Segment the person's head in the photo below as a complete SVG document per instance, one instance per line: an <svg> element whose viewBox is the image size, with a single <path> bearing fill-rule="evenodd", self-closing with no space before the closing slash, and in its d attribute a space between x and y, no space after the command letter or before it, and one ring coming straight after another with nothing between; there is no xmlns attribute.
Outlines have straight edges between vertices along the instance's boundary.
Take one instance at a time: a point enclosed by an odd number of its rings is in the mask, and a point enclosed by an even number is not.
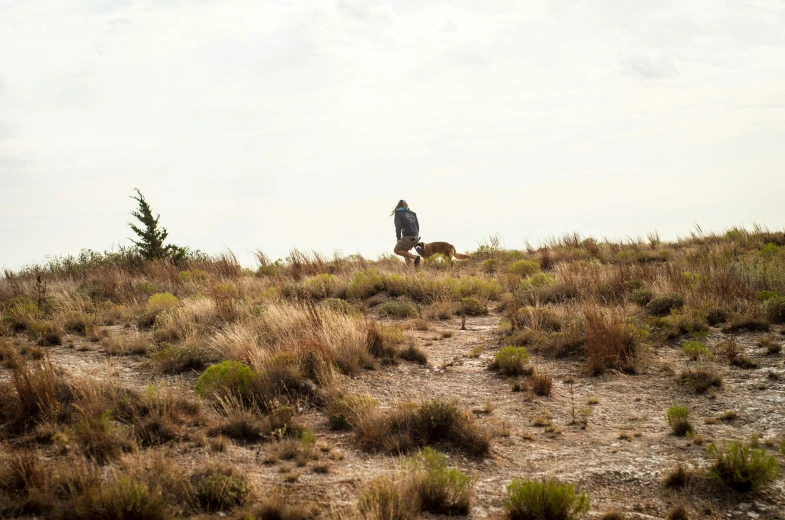
<svg viewBox="0 0 785 520"><path fill-rule="evenodd" d="M402 208L407 208L409 207L406 201L402 199L400 200L399 200L396 206L392 212L391 211L391 216L394 215L395 211Z"/></svg>

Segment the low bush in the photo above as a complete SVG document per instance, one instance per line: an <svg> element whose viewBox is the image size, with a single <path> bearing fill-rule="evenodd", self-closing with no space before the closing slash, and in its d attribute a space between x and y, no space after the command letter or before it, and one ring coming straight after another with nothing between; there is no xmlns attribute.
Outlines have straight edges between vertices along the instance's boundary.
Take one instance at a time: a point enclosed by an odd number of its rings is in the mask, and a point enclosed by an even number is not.
<svg viewBox="0 0 785 520"><path fill-rule="evenodd" d="M507 273L516 274L526 277L534 274L540 272L540 266L539 262L531 260L519 260L510 264L507 269Z"/></svg>
<svg viewBox="0 0 785 520"><path fill-rule="evenodd" d="M369 270L368 271L356 273L352 281L347 288L347 297L352 298L363 299L368 298L378 293L384 289L384 283L381 277L375 271Z"/></svg>
<svg viewBox="0 0 785 520"><path fill-rule="evenodd" d="M551 394L553 383L553 377L548 373L540 370L536 370L531 374L530 384L532 391L539 396L548 396Z"/></svg>
<svg viewBox="0 0 785 520"><path fill-rule="evenodd" d="M590 368L597 375L607 368L615 368L627 372L634 372L637 352L637 340L635 327L625 322L624 317L620 312L616 311L605 313L595 308L588 308L585 313L586 351Z"/></svg>
<svg viewBox="0 0 785 520"><path fill-rule="evenodd" d="M770 322L777 324L785 323L785 296L775 296L767 300L764 305L764 309L766 317Z"/></svg>
<svg viewBox="0 0 785 520"><path fill-rule="evenodd" d="M427 354L421 349L413 344L411 344L406 347L400 350L398 354L400 358L409 361L417 363L423 365L427 365L428 361Z"/></svg>
<svg viewBox="0 0 785 520"><path fill-rule="evenodd" d="M759 341L758 345L766 350L767 355L772 355L780 353L782 349L782 345L780 341L778 341L776 337L772 335L769 335Z"/></svg>
<svg viewBox="0 0 785 520"><path fill-rule="evenodd" d="M329 424L332 429L342 429L356 426L359 417L363 416L370 410L378 406L378 401L370 396L358 396L350 394L333 399L329 402L327 411L329 418Z"/></svg>
<svg viewBox="0 0 785 520"><path fill-rule="evenodd" d="M470 510L472 490L477 481L456 469L448 467L446 456L427 446L410 460L411 469L415 472L415 485L418 491L421 506L422 510L436 514L447 515L466 515Z"/></svg>
<svg viewBox="0 0 785 520"><path fill-rule="evenodd" d="M323 273L305 279L302 283L302 289L307 295L313 298L324 299L336 295L340 287L340 281L338 277L331 274Z"/></svg>
<svg viewBox="0 0 785 520"><path fill-rule="evenodd" d="M449 402L434 400L419 405L412 403L403 403L393 410L386 413L376 409L370 409L357 418L356 431L361 445L369 450L391 453L405 452L416 447L442 444L455 447L474 455L487 455L490 445L489 434L479 427L471 414L459 408L454 400Z"/></svg>
<svg viewBox="0 0 785 520"><path fill-rule="evenodd" d="M721 329L724 333L729 334L747 331L748 332L766 332L771 329L770 324L766 321L756 316L744 315L733 319Z"/></svg>
<svg viewBox="0 0 785 520"><path fill-rule="evenodd" d="M691 369L681 373L680 377L683 382L692 386L696 393L703 393L712 387L722 387L722 377L715 372L707 369Z"/></svg>
<svg viewBox="0 0 785 520"><path fill-rule="evenodd" d="M666 488L682 488L686 486L690 479L690 475L687 469L680 463L679 463L667 474L663 482Z"/></svg>
<svg viewBox="0 0 785 520"><path fill-rule="evenodd" d="M197 344L174 345L166 344L163 348L151 356L152 362L161 373L168 374L176 374L194 370L203 370L212 363L218 361L217 352Z"/></svg>
<svg viewBox="0 0 785 520"><path fill-rule="evenodd" d="M676 505L669 509L668 513L666 515L666 520L690 520L686 508L682 505Z"/></svg>
<svg viewBox="0 0 785 520"><path fill-rule="evenodd" d="M508 375L521 375L531 373L531 368L527 366L529 360L529 356L525 347L517 347L507 346L501 348L496 354L495 359L490 368L498 370L501 374Z"/></svg>
<svg viewBox="0 0 785 520"><path fill-rule="evenodd" d="M765 450L746 443L731 441L719 446L712 442L707 448L707 455L714 461L710 469L709 475L719 482L739 492L746 492L756 489L777 477L779 473L779 466L775 457L766 455Z"/></svg>
<svg viewBox="0 0 785 520"><path fill-rule="evenodd" d="M582 517L589 509L590 504L588 495L576 493L573 485L550 479L538 481L521 480L516 478L507 487L507 496L504 501L504 508L510 520L573 520Z"/></svg>
<svg viewBox="0 0 785 520"><path fill-rule="evenodd" d="M246 400L250 397L252 385L257 376L255 371L243 363L236 361L226 361L211 366L204 371L197 381L195 387L196 393L202 397L226 394L232 395L242 400Z"/></svg>
<svg viewBox="0 0 785 520"><path fill-rule="evenodd" d="M685 436L694 433L694 430L689 420L689 411L687 407L676 405L671 405L668 410L666 416L667 421L675 435L680 436Z"/></svg>
<svg viewBox="0 0 785 520"><path fill-rule="evenodd" d="M398 300L396 301L389 301L381 304L377 307L381 316L402 319L417 317L419 314L417 306L414 302L402 300Z"/></svg>
<svg viewBox="0 0 785 520"><path fill-rule="evenodd" d="M645 307L648 313L655 316L667 316L673 310L678 309L684 306L684 298L681 294L675 293L671 293L671 294L655 297L648 302Z"/></svg>
<svg viewBox="0 0 785 520"><path fill-rule="evenodd" d="M645 307L651 302L654 297L652 291L647 289L637 289L630 294L629 299L635 303L644 307Z"/></svg>
<svg viewBox="0 0 785 520"><path fill-rule="evenodd" d="M480 316L488 314L488 310L487 306L475 298L463 298L461 301L460 311L463 315L472 316Z"/></svg>
<svg viewBox="0 0 785 520"><path fill-rule="evenodd" d="M682 345L682 349L685 354L689 358L694 361L703 356L705 357L708 351L706 345L699 341L687 341Z"/></svg>
<svg viewBox="0 0 785 520"><path fill-rule="evenodd" d="M202 508L212 512L227 511L244 504L248 500L251 490L245 477L230 465L209 467L193 475L192 480L196 499Z"/></svg>
<svg viewBox="0 0 785 520"><path fill-rule="evenodd" d="M420 510L419 493L411 479L403 478L394 479L385 476L375 478L366 484L360 496L358 506L359 518L378 520L412 520L418 518Z"/></svg>

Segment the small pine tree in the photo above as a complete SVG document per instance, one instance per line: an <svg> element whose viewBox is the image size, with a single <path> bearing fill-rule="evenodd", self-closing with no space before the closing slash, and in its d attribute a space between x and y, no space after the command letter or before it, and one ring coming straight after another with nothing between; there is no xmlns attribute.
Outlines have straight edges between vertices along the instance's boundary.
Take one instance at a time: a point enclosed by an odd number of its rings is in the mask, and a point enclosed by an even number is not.
<svg viewBox="0 0 785 520"><path fill-rule="evenodd" d="M129 197L137 201L139 206L137 210L130 213L142 224L141 228L129 222L132 231L139 237L139 241L130 239L135 244L143 258L147 260L161 259L167 257L169 253L169 247L164 246L164 242L168 235L167 229L158 226L160 215L153 216L151 208L139 190L135 188L137 195Z"/></svg>

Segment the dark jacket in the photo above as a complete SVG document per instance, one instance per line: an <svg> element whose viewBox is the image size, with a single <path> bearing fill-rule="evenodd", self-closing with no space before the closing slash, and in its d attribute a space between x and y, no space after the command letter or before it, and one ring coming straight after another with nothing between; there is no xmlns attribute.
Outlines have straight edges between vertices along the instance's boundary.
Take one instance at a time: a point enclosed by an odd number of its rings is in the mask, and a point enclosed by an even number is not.
<svg viewBox="0 0 785 520"><path fill-rule="evenodd" d="M416 214L407 208L400 208L395 211L395 216L394 218L396 230L396 238L399 239L403 236L419 236L419 226Z"/></svg>

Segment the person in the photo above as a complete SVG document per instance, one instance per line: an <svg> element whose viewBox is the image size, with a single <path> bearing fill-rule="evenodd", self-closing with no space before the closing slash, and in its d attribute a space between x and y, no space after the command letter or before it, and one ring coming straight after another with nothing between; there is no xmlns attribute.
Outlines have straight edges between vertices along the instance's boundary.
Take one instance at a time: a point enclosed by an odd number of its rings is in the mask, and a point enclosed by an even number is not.
<svg viewBox="0 0 785 520"><path fill-rule="evenodd" d="M415 267L419 266L421 260L420 256L412 254L409 251L420 241L418 220L415 212L411 211L406 201L402 199L397 204L390 216L394 215L397 242L394 249L394 253L405 258L407 265L411 265L412 260Z"/></svg>

